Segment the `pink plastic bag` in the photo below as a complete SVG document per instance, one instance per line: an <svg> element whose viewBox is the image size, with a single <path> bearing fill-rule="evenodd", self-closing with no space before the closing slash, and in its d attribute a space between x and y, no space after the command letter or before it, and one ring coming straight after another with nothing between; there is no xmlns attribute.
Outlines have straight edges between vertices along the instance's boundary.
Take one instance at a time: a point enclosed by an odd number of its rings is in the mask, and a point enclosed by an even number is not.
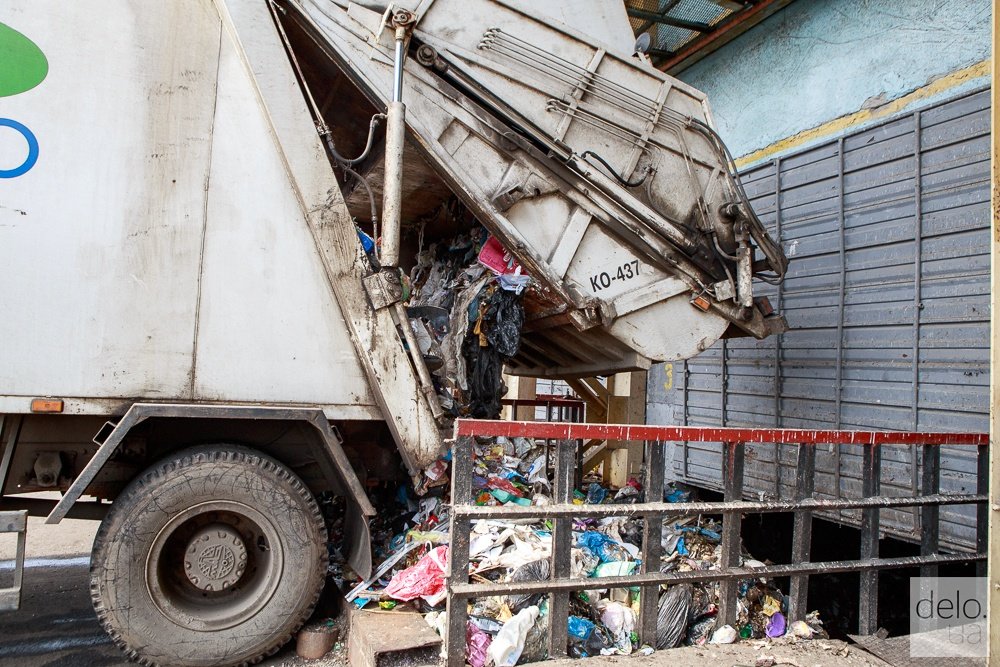
<svg viewBox="0 0 1000 667"><path fill-rule="evenodd" d="M492 642L491 636L482 630L471 621L468 620L466 634L466 661L473 667L484 667L487 661L487 650Z"/></svg>
<svg viewBox="0 0 1000 667"><path fill-rule="evenodd" d="M433 549L424 556L414 565L396 574L385 589L385 594L397 600L408 601L419 597L424 599L430 606L435 606L443 600L446 594L444 578L447 572L448 554L448 545L442 545Z"/></svg>

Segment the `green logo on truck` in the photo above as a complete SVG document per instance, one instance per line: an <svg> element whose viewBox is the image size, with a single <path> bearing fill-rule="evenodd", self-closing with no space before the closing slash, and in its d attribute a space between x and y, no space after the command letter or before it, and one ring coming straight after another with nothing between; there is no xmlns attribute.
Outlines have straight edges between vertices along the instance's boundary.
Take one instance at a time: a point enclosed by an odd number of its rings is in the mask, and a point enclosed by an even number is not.
<svg viewBox="0 0 1000 667"><path fill-rule="evenodd" d="M0 23L0 97L16 95L32 89L44 80L48 72L48 62L42 50L32 41L7 25Z"/></svg>
<svg viewBox="0 0 1000 667"><path fill-rule="evenodd" d="M48 73L48 62L42 50L32 41L17 31L0 22L0 97L13 96L30 90L42 82ZM15 166L8 168L0 168L0 179L14 178L23 175L35 165L39 154L39 145L35 136L28 127L14 119L0 117L0 127L8 128L20 134L25 143L26 152L23 159L15 156L14 161ZM0 160L1 164L8 160Z"/></svg>

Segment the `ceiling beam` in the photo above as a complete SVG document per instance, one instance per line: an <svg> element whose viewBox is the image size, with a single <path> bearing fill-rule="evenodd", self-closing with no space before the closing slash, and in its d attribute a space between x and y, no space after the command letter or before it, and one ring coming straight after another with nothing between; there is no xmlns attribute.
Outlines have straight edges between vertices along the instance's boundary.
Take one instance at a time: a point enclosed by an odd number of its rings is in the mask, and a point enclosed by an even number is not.
<svg viewBox="0 0 1000 667"><path fill-rule="evenodd" d="M661 10L657 12L657 15L662 16L666 14L676 6L682 0L669 0ZM649 30L656 22L652 20L646 20L635 32L637 36ZM628 9L628 4L626 1L626 9Z"/></svg>
<svg viewBox="0 0 1000 667"><path fill-rule="evenodd" d="M710 33L703 34L689 42L671 57L662 63L656 64L658 68L671 75L675 75L731 41L793 2L793 0L761 0L749 8L731 15L714 27Z"/></svg>
<svg viewBox="0 0 1000 667"><path fill-rule="evenodd" d="M627 14L631 17L641 19L673 26L680 28L703 33L711 32L714 28L710 24L695 21L691 21L644 10L632 8L627 8Z"/></svg>

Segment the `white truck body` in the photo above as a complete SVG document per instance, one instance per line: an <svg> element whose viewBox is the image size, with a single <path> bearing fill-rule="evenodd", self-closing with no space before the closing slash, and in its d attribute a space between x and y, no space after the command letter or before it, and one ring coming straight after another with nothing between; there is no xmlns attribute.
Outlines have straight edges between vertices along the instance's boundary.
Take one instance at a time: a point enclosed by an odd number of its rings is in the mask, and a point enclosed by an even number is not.
<svg viewBox="0 0 1000 667"><path fill-rule="evenodd" d="M36 164L21 176L0 181L0 342L0 413L29 413L32 397L55 396L65 401L65 414L122 414L135 401L308 406L320 407L330 419L384 419L380 405L394 405L389 422L414 468L430 464L440 452L440 439L388 313L372 313L363 295L361 249L324 151L264 3L181 1L141 7L123 1L113 11L104 3L17 2L6 4L0 20L33 37L49 60L49 75L34 89L3 100L3 115L27 125L41 146ZM25 154L24 139L3 126L4 155L16 166ZM373 350L383 360L367 376L357 348Z"/></svg>

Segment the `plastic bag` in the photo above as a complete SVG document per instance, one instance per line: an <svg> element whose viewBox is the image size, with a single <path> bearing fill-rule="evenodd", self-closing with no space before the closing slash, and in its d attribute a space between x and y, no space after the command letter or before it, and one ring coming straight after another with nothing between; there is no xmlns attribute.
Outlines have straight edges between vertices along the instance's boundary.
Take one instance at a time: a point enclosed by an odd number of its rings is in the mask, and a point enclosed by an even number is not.
<svg viewBox="0 0 1000 667"><path fill-rule="evenodd" d="M496 667L514 667L523 652L528 632L539 616L539 608L535 606L530 606L509 619L505 624L489 647L487 653L489 661Z"/></svg>
<svg viewBox="0 0 1000 667"><path fill-rule="evenodd" d="M577 538L576 545L588 550L599 558L602 563L621 561L629 559L628 552L618 543L614 539L603 533L596 531L589 530L581 533Z"/></svg>
<svg viewBox="0 0 1000 667"><path fill-rule="evenodd" d="M632 650L631 635L635 627L635 614L630 607L616 602L612 602L604 606L601 615L601 620L612 636L618 653L629 655Z"/></svg>
<svg viewBox="0 0 1000 667"><path fill-rule="evenodd" d="M631 575L635 569L636 565L635 561L613 561L604 563L598 566L594 573L594 577L614 577Z"/></svg>
<svg viewBox="0 0 1000 667"><path fill-rule="evenodd" d="M508 580L510 582L521 582L544 581L549 578L549 559L541 559L523 564L514 570ZM536 594L517 594L507 596L505 600L512 612L516 613L529 606L537 603L542 596L541 592Z"/></svg>
<svg viewBox="0 0 1000 667"><path fill-rule="evenodd" d="M786 621L784 615L780 612L775 612L769 619L766 625L765 633L768 637L775 638L783 636L786 630Z"/></svg>
<svg viewBox="0 0 1000 667"><path fill-rule="evenodd" d="M546 613L547 603L543 602L540 608L540 612L536 621L529 629L524 643L524 647L518 660L518 664L537 662L546 660L548 656L548 637L550 616Z"/></svg>
<svg viewBox="0 0 1000 667"><path fill-rule="evenodd" d="M521 331L524 321L524 311L519 293L503 290L497 290L491 299L490 306L485 317L493 322L486 332L486 338L490 345L496 349L502 358L511 358L519 352Z"/></svg>
<svg viewBox="0 0 1000 667"><path fill-rule="evenodd" d="M713 633L712 637L709 643L716 644L729 644L735 642L738 636L737 630L730 625L724 625Z"/></svg>
<svg viewBox="0 0 1000 667"><path fill-rule="evenodd" d="M684 640L684 645L691 645L700 646L705 644L715 627L717 618L713 615L699 617L689 625L687 635Z"/></svg>
<svg viewBox="0 0 1000 667"><path fill-rule="evenodd" d="M608 492L599 484L595 482L590 484L587 491L586 500L587 504L602 504Z"/></svg>
<svg viewBox="0 0 1000 667"><path fill-rule="evenodd" d="M571 639L574 638L584 641L588 640L596 627L594 623L588 619L577 616L569 616L568 621L568 633Z"/></svg>
<svg viewBox="0 0 1000 667"><path fill-rule="evenodd" d="M688 617L692 600L692 587L687 584L680 584L671 587L667 592L660 596L657 614L656 649L667 649L676 647L685 635L688 625Z"/></svg>
<svg viewBox="0 0 1000 667"><path fill-rule="evenodd" d="M385 589L385 594L397 600L408 601L419 597L424 599L429 605L434 606L440 603L446 596L444 577L446 576L448 564L448 545L443 545L433 549L420 559L415 565L396 574Z"/></svg>
<svg viewBox="0 0 1000 667"><path fill-rule="evenodd" d="M467 622L466 635L466 662L473 667L484 667L487 661L487 651L492 642L492 638L475 624L471 620Z"/></svg>

